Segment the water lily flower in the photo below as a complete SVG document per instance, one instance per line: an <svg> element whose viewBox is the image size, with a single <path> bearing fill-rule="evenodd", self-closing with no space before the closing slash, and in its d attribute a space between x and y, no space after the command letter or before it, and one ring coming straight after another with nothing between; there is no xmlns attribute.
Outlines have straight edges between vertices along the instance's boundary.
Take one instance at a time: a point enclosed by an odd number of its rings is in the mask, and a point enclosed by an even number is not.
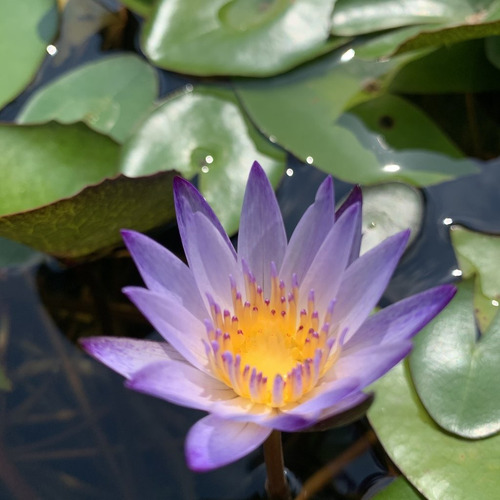
<svg viewBox="0 0 500 500"><path fill-rule="evenodd" d="M361 256L361 193L356 188L335 215L333 183L329 176L319 187L314 203L307 209L288 242L276 197L263 169L256 163L252 167L245 193L236 251L214 213L195 187L181 178L175 179L174 187L177 221L189 267L166 249L144 235L131 231L123 231L123 238L148 288L130 287L123 290L166 341L162 342L124 338L100 337L84 339L83 345L87 352L126 378L127 387L185 406L209 412L190 429L186 441L187 464L194 470L210 470L241 458L262 444L273 430L299 431L359 404L368 397L362 390L388 371L410 352L412 337L450 301L456 290L450 285L440 286L403 300L372 314L405 248L409 231L396 234Z"/></svg>

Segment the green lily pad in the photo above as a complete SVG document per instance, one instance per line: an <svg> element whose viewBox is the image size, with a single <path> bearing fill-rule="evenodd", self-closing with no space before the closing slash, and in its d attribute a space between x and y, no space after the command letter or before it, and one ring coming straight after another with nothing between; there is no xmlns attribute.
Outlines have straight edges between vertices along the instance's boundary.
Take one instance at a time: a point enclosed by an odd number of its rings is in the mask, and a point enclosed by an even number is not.
<svg viewBox="0 0 500 500"><path fill-rule="evenodd" d="M403 476L400 476L390 483L390 485L381 491L372 498L375 500L418 500L423 498L411 485Z"/></svg>
<svg viewBox="0 0 500 500"><path fill-rule="evenodd" d="M380 243L388 237L406 229L412 229L408 245L412 243L419 233L422 222L424 207L423 195L420 191L402 183L387 183L363 188L362 225L363 236L361 246L361 254L366 252Z"/></svg>
<svg viewBox="0 0 500 500"><path fill-rule="evenodd" d="M198 186L228 232L233 233L237 230L244 191L250 169L254 161L258 161L266 171L275 187L284 173L285 153L261 137L257 130L243 114L233 93L223 90L196 89L169 98L154 111L124 146L121 168L124 174L132 177L174 168L188 179L198 175Z"/></svg>
<svg viewBox="0 0 500 500"><path fill-rule="evenodd" d="M500 383L500 314L496 315L487 331L477 339L477 330L474 313L473 300L474 285L472 280L461 282L457 294L447 308L416 337L414 350L410 357L410 367L415 386L422 402L431 416L443 429L460 436L472 439L482 438L497 433L500 429L500 394L498 390Z"/></svg>
<svg viewBox="0 0 500 500"><path fill-rule="evenodd" d="M350 182L369 184L391 181L400 181L416 186L423 186L435 184L460 176L480 172L479 167L471 160L467 158L454 158L438 153L422 149L414 149L394 150L388 147L381 136L368 130L362 121L350 113L346 113L337 120L338 128L337 135L345 140L347 145L350 137L359 143L364 150L369 152L376 161L376 166L363 164L354 161L354 153L350 163L340 166L345 172L344 176L349 176ZM325 171L337 175L339 165L330 165ZM355 166L357 171L348 171Z"/></svg>
<svg viewBox="0 0 500 500"><path fill-rule="evenodd" d="M39 123L54 120L64 123L84 122L96 131L107 134L121 143L148 113L158 92L158 83L155 70L143 60L134 55L119 55L103 58L80 67L51 82L31 96L17 118L18 123Z"/></svg>
<svg viewBox="0 0 500 500"><path fill-rule="evenodd" d="M429 23L441 23L449 19L463 17L473 12L467 0L451 0L447 1L429 0L418 1L412 0L379 0L375 2L371 0L337 0L334 10L332 21L332 33L344 36L353 36L400 27L411 25Z"/></svg>
<svg viewBox="0 0 500 500"><path fill-rule="evenodd" d="M387 56L429 47L438 47L472 39L477 39L500 34L499 1L467 0L425 0L417 2L410 0L397 1L393 0L384 0L376 2L369 0L338 0L334 9L332 33L339 36L353 36L391 29L411 26L410 30L399 30L395 33L383 33L375 43L379 50L385 45L385 52L378 52L378 56ZM371 51L375 48L372 44Z"/></svg>
<svg viewBox="0 0 500 500"><path fill-rule="evenodd" d="M465 24L459 26L445 27L433 30L425 29L421 31L416 35L409 38L399 45L392 55L400 54L406 52L431 47L440 47L470 40L479 39L500 34L500 22L497 15L494 21L489 22Z"/></svg>
<svg viewBox="0 0 500 500"><path fill-rule="evenodd" d="M460 158L464 156L457 147L425 113L405 99L391 94L387 94L365 102L350 109L349 112L362 119L371 131L381 135L385 144L398 150L411 149L423 149L447 155L454 158Z"/></svg>
<svg viewBox="0 0 500 500"><path fill-rule="evenodd" d="M2 68L2 78L0 78L0 108L10 101L24 89L31 81L47 53L46 48L55 36L57 32L58 17L56 0L32 0L28 2L11 0L0 2L0 64Z"/></svg>
<svg viewBox="0 0 500 500"><path fill-rule="evenodd" d="M408 26L387 31L375 35L365 39L362 44L356 47L356 53L358 57L369 60L389 57L395 54L402 45L408 40L416 36L430 25L418 25L416 26ZM426 51L433 50L428 48Z"/></svg>
<svg viewBox="0 0 500 500"><path fill-rule="evenodd" d="M215 0L208 2L204 0L159 0L145 25L141 40L142 49L148 58L157 66L178 72L199 75L222 75L267 76L283 72L331 49L330 28L334 0L269 0Z"/></svg>
<svg viewBox="0 0 500 500"><path fill-rule="evenodd" d="M486 55L488 59L496 68L500 69L500 36L493 36L485 39L485 45Z"/></svg>
<svg viewBox="0 0 500 500"><path fill-rule="evenodd" d="M468 42L459 43L439 49L425 56L411 61L396 74L390 84L390 91L396 93L419 94L464 93L496 90L500 89L500 72L487 58L484 46L484 40L473 40Z"/></svg>
<svg viewBox="0 0 500 500"><path fill-rule="evenodd" d="M340 115L348 108L366 99L370 92L376 92L382 84L376 79L396 69L404 61L395 59L385 62L360 61L355 57L348 61L355 51L346 51L342 56L328 57L287 74L262 82L240 80L236 82L237 93L249 115L263 133L305 162L312 164L324 171L348 182L367 184L399 180L417 185L427 185L478 171L477 167L468 160L456 160L443 155L425 151L392 151L382 144L378 135L369 132L360 120L351 115ZM429 133L435 135L437 127L429 128ZM417 127L413 118L411 127Z"/></svg>
<svg viewBox="0 0 500 500"><path fill-rule="evenodd" d="M491 299L500 299L500 270L498 265L498 261L500 256L500 235L493 235L472 231L460 226L453 226L450 233L451 239L458 262L463 278L468 278L477 273L482 293Z"/></svg>
<svg viewBox="0 0 500 500"><path fill-rule="evenodd" d="M401 363L371 387L376 391L375 401L368 413L369 419L386 451L397 466L411 483L429 500L451 499L455 500L486 499L495 499L498 495L498 479L500 472L500 463L498 451L500 447L500 435L476 441L465 440L445 432L434 422L420 402L413 388L409 374L404 363Z"/></svg>
<svg viewBox="0 0 500 500"><path fill-rule="evenodd" d="M66 125L51 123L44 125L22 126L0 125L0 169L2 176L0 187L0 235L31 246L46 253L63 258L78 258L117 244L120 240L119 229L125 227L141 230L150 229L170 219L173 215L171 188L173 171L130 180L119 173L119 146L106 136L99 135L82 124Z"/></svg>
<svg viewBox="0 0 500 500"><path fill-rule="evenodd" d="M473 305L476 322L480 332L486 332L494 318L499 311L500 302L496 299L492 299L484 295L480 287L479 280L475 278Z"/></svg>

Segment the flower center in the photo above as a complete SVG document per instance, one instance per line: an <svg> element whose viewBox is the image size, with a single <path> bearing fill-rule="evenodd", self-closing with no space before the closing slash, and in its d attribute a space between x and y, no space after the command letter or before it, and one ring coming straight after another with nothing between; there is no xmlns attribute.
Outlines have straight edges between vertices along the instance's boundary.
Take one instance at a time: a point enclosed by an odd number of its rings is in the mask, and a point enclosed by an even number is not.
<svg viewBox="0 0 500 500"><path fill-rule="evenodd" d="M284 283L278 279L276 269L273 263L271 269L271 291L269 299L263 297L263 293L250 271L245 270L246 301L231 278L233 312L223 309L209 296L212 319L206 321L208 341L205 345L210 364L215 374L238 394L255 402L278 407L297 400L314 387L319 379L338 357L340 343L333 350L334 340L329 337L330 323L334 305L332 300L320 325L320 317L314 302L314 291L309 291L307 307L299 312L297 308L299 296L297 278L293 275L291 290L287 292Z"/></svg>

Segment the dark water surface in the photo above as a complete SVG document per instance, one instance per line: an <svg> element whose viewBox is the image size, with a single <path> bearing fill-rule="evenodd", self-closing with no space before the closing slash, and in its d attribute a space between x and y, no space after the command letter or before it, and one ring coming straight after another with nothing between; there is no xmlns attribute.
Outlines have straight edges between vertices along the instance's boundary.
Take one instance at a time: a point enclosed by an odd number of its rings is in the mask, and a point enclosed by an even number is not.
<svg viewBox="0 0 500 500"><path fill-rule="evenodd" d="M229 466L207 474L195 474L187 469L184 461L183 442L189 427L202 416L201 412L186 409L125 389L121 377L81 352L75 342L78 337L88 335L129 335L141 337L150 333L150 328L120 293L120 287L140 282L131 261L118 252L111 257L75 268L66 268L50 261L35 267L0 272L0 361L12 383L11 392L0 392L0 499L163 499L196 500L261 498L264 481L263 457L260 450ZM445 217L475 230L500 233L500 164L496 160L482 165L480 174L424 189L425 209L422 230L403 258L385 296L385 304L438 284L455 280L451 272L457 267L449 237L449 225L442 224ZM301 482L353 444L367 429L367 421L362 420L343 428L320 433L284 435L285 462ZM349 465L315 499L361 498L370 486L386 477L388 464L381 449L376 447ZM289 234L306 208L313 200L316 188L325 177L322 172L289 156L288 165L293 175L285 176L277 194ZM99 56L101 39L97 35L82 49L57 66L49 57L35 81L26 92L0 112L0 120L11 121L34 90L63 72ZM160 72L160 85L162 95L190 82L186 77ZM174 225L154 236L177 253L182 252L176 229ZM340 201L352 186L339 181L336 185L336 197ZM135 34L129 43L132 50L135 43Z"/></svg>

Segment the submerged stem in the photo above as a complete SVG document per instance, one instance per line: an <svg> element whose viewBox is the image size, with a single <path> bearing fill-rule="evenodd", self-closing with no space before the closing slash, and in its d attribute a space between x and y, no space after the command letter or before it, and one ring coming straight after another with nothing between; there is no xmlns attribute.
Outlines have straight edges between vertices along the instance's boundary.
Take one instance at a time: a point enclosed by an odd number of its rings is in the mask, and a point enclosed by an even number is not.
<svg viewBox="0 0 500 500"><path fill-rule="evenodd" d="M264 443L263 447L264 451L264 456L267 473L267 479L266 488L268 496L270 500L290 500L291 496L289 487L285 472L281 436L281 432L274 429Z"/></svg>

